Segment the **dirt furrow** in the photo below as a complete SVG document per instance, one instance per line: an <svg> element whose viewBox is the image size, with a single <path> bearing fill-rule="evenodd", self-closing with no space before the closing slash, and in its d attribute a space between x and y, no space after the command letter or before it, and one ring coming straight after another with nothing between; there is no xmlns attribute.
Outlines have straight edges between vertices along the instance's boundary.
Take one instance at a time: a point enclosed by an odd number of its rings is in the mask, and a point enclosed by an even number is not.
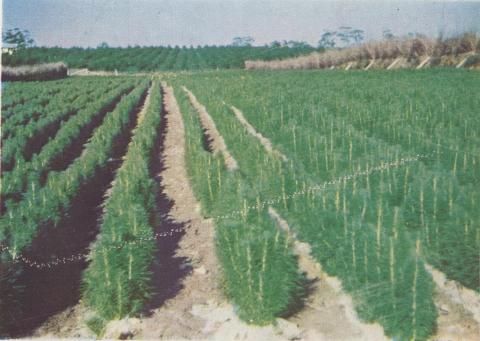
<svg viewBox="0 0 480 341"><path fill-rule="evenodd" d="M129 120L120 133L113 140L110 156L117 161L110 162L101 167L97 167L95 174L83 182L75 196L71 200L71 204L68 209L57 223L47 222L41 225L36 236L23 254L28 259L34 259L38 262L42 263L74 255L85 254L98 233L102 210L101 206L105 195L121 163L121 158L127 151L127 147L131 139L137 116L142 107L144 96L139 101L139 105L129 113ZM66 322L62 318L66 309L71 311L69 307L78 305L81 295L81 281L82 273L88 265L87 260L83 257L77 261L58 264L49 268L41 268L31 267L18 263L22 268L18 280L18 284L24 287L19 300L22 307L21 314L9 334L15 336L22 336L29 335L33 332L35 336L50 334L56 335Z"/></svg>
<svg viewBox="0 0 480 341"><path fill-rule="evenodd" d="M276 149L274 149L269 139L265 137L254 128L243 115L242 111L235 107L236 106L232 106L230 107L237 118L250 134L257 138L267 151L276 155L280 157L285 163L289 159L282 153Z"/></svg>
<svg viewBox="0 0 480 341"><path fill-rule="evenodd" d="M35 241L39 249L43 248L45 252L53 253L59 246L63 252L62 256L68 256L88 251L97 236L100 220L104 213L104 205L111 192L116 172L121 165L129 146L135 128L141 120L149 105L150 91L141 97L138 104L130 114L130 121L124 132L114 140L110 161L105 167L98 169L96 175L84 185L72 202L70 211L61 222L61 227L43 231L41 241ZM44 323L33 332L32 336L53 338L64 337L72 337L91 338L95 335L87 328L85 322L94 314L81 301L80 293L81 275L88 264L84 258L79 261L55 267L50 270L39 269L32 278L37 281L36 285L39 286L39 280L46 276L57 275L44 285L52 297L59 296L60 292L68 299L59 298L63 309L57 309L57 313L49 318L43 318ZM42 298L43 305L36 302L31 303L38 305L40 309L44 309L49 298ZM61 288L57 290L50 290L54 285Z"/></svg>
<svg viewBox="0 0 480 341"><path fill-rule="evenodd" d="M166 117L166 132L163 151L160 150L164 168L159 175L164 193L173 204L168 213L169 218L176 222L185 226L185 233L179 242L178 248L175 254L177 258L189 260L181 265L191 270L184 278L181 284L181 288L177 295L167 300L147 318L136 320L135 328L138 332L135 337L146 339L171 338L204 338L208 336L203 330L205 321L191 313L193 305L206 303L210 300L219 300L218 277L217 261L215 256L214 233L213 221L202 218L200 211L200 205L196 200L190 186L185 166L185 132L182 118L172 89L162 82L164 94L164 113Z"/></svg>
<svg viewBox="0 0 480 341"><path fill-rule="evenodd" d="M367 324L360 321L354 309L353 301L350 296L344 293L340 281L336 278L330 276L323 272L319 263L314 260L310 253L310 246L297 240L287 223L274 208L269 207L269 213L271 217L281 229L287 232L294 244L294 251L298 257L299 265L300 270L306 273L307 278L315 282L313 290L309 296L306 307L289 320L297 324L301 332L302 339L307 340L388 340L384 335L383 329L378 323L372 324Z"/></svg>
<svg viewBox="0 0 480 341"><path fill-rule="evenodd" d="M150 104L152 85L150 85L145 96L145 99L143 100L143 104L137 116L135 126L136 127L138 127L142 120ZM104 206L111 194L111 192L115 182L115 179L114 179L105 193L102 205L103 211L102 215L103 214L105 213L105 208ZM126 153L120 158L115 159L110 157L109 162L122 162L122 164L126 156ZM132 141L130 141L127 147L127 151L130 146L131 142ZM132 137L135 132L135 128L132 132ZM142 103L142 100L139 102Z"/></svg>
<svg viewBox="0 0 480 341"><path fill-rule="evenodd" d="M222 153L227 167L230 171L237 169L238 165L236 161L230 153L228 149L222 136L217 129L215 123L210 115L207 111L205 107L200 103L192 92L185 87L182 87L182 89L188 96L191 103L199 115L201 123L204 128L209 136L211 140L211 146L213 150L213 153Z"/></svg>

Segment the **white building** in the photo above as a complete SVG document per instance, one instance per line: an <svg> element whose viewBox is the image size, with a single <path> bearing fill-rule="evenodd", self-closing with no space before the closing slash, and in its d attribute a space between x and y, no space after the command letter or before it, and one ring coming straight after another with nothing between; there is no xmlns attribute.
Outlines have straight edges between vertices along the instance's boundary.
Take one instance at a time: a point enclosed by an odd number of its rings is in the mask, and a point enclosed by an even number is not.
<svg viewBox="0 0 480 341"><path fill-rule="evenodd" d="M17 46L16 44L6 43L2 43L2 54L5 53L11 55L12 55L17 48Z"/></svg>

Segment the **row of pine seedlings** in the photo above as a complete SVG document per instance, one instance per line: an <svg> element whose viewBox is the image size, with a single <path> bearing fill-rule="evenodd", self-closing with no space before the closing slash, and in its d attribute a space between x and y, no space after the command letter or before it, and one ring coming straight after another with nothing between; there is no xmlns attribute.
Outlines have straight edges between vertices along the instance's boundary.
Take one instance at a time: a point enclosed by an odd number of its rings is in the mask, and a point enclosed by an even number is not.
<svg viewBox="0 0 480 341"><path fill-rule="evenodd" d="M123 162L117 173L104 207L100 231L89 257L91 261L84 275L84 290L83 295L86 303L96 311L98 316L89 323L93 325L103 320L119 319L139 313L150 296L152 289L149 285L151 274L150 270L156 245L154 235L155 219L155 196L158 189L156 181L151 176L149 167L161 119L161 95L159 82L155 80L150 90L150 105L138 118L136 127Z"/></svg>
<svg viewBox="0 0 480 341"><path fill-rule="evenodd" d="M49 170L53 159L62 153L64 149L72 143L79 134L82 128L90 122L102 109L133 89L132 84L128 83L122 84L112 84L106 86L93 102L88 102L92 96L91 90L81 94L79 100L72 103L71 108L59 105L57 110L41 118L26 125L24 129L8 139L3 146L4 157L2 161L6 163L7 168L12 163L11 170L3 174L3 185L2 194L8 199L26 191L28 185L31 189L42 185L42 175ZM28 161L22 154L23 149L32 136L45 134L43 130L48 129L50 123L57 119L55 115L66 112L76 112L73 116L61 125L56 133L54 138L47 142L38 153L33 155ZM12 205L7 202L7 207Z"/></svg>
<svg viewBox="0 0 480 341"><path fill-rule="evenodd" d="M380 165L383 158L401 166L385 170L380 169L368 176L362 176L349 181L336 181L323 188L321 178L314 176L315 172L304 172L302 165L309 156L298 158L309 151L308 146L299 147L300 138L311 130L306 127L297 130L297 135L289 133L292 138L297 139L281 145L285 150L288 144L287 156L296 162L282 163L268 155L258 142L245 135L245 131L235 119L230 109L222 104L219 93L207 91L192 82L187 83L203 102L214 118L228 145L248 180L256 185L249 193L265 193L267 198L274 198L273 206L289 223L300 239L310 243L313 255L329 274L340 278L345 290L352 294L359 314L365 321L377 321L381 323L387 335L408 339L425 339L435 326L436 312L432 300L433 284L420 259L421 237L407 232L403 216L406 210L401 207L394 207L405 200L407 195L404 191L405 167L409 165L401 163L399 151L353 131L337 131L340 127L327 125L326 152L330 159L335 153L337 160L332 162L327 159L318 161L322 168L331 167L327 179L336 178L344 174L335 172L335 167L347 168L354 172L367 172L374 165ZM258 199L246 196L250 208ZM358 146L355 152L356 162L352 163L352 146ZM228 243L228 238L219 246L220 254ZM275 136L278 132L268 131L269 136ZM303 193L298 196L290 196L291 193ZM314 192L306 189L317 188Z"/></svg>
<svg viewBox="0 0 480 341"><path fill-rule="evenodd" d="M305 276L299 272L296 256L292 253L292 241L285 232L279 229L270 217L266 206L260 204L269 198L269 194L256 186L254 181L245 177L242 171L227 171L221 154L212 154L205 149L202 128L198 114L181 88L182 82L174 83L175 93L185 125L186 141L186 161L187 169L195 195L202 204L203 215L214 219L216 231L216 250L223 272L223 283L225 291L240 318L248 323L264 325L274 322L277 317L292 313L300 300L305 296ZM243 147L243 143L238 144ZM252 209L252 205L257 207Z"/></svg>
<svg viewBox="0 0 480 341"><path fill-rule="evenodd" d="M17 297L20 293L16 278L19 274L14 272L16 259L32 242L43 225L52 223L56 226L71 206L72 200L83 184L96 175L98 170L106 167L115 140L128 131L131 114L142 98L146 91L148 84L147 80L128 80L129 87L135 89L127 95L122 96L115 108L105 116L102 124L94 132L88 142L84 145L81 155L74 160L65 170L58 172L49 171L44 187L34 185L29 187L20 200L7 207L7 211L0 219L0 240L4 249L1 254L2 272L7 277L0 277L0 290L2 297L0 304L0 330L12 323L12 316L3 313L8 310L10 306L17 306ZM58 150L63 150L74 137L79 128L73 130L68 139L54 139L50 142L59 144ZM83 111L83 115L87 116L91 115L90 111ZM102 101L106 99L102 95Z"/></svg>
<svg viewBox="0 0 480 341"><path fill-rule="evenodd" d="M2 161L6 168L11 168L12 159L21 156L21 152L27 144L28 139L41 132L56 122L66 120L73 114L77 112L87 104L90 103L92 97L97 98L103 94L110 91L119 85L115 82L105 80L102 82L97 81L96 84L88 82L81 82L77 86L70 85L68 86L71 90L67 92L55 94L51 100L47 98L40 104L26 104L19 108L20 105L15 106L15 115L6 118L2 126L2 139L6 142L3 146L3 156ZM24 125L22 130L17 129L19 124Z"/></svg>
<svg viewBox="0 0 480 341"><path fill-rule="evenodd" d="M123 133L128 125L130 118L130 114L137 104L145 91L147 83L143 82L120 101L113 111L107 114L102 125L95 130L94 134L84 148L81 155L72 162L63 172L50 172L44 187L30 186L24 194L22 200L7 210L0 220L0 240L5 241L10 251L10 257L14 257L30 244L42 223L49 222L57 223L60 219L62 214L69 208L71 200L77 192L83 182L95 175L96 169L107 164L114 139ZM55 141L60 145L59 149L63 150L65 140ZM85 116L91 113L85 112ZM16 228L20 225L24 228Z"/></svg>

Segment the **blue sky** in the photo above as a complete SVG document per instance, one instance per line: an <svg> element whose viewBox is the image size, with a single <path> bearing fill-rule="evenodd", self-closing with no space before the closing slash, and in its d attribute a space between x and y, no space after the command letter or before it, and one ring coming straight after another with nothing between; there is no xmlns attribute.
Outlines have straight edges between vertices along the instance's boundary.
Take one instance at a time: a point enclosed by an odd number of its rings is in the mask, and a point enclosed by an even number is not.
<svg viewBox="0 0 480 341"><path fill-rule="evenodd" d="M446 1L331 1L296 0L256 1L239 0L235 1L220 0L3 0L3 29L19 27L30 31L39 46L95 46L104 41L113 46L142 45L218 45L230 43L235 36L253 36L256 45L278 40L302 40L316 45L324 29L334 29L346 25L365 30L367 39L379 39L384 29L389 28L397 35L404 35L410 32L418 32L433 36L440 34L451 35L470 30L480 31L480 2Z"/></svg>

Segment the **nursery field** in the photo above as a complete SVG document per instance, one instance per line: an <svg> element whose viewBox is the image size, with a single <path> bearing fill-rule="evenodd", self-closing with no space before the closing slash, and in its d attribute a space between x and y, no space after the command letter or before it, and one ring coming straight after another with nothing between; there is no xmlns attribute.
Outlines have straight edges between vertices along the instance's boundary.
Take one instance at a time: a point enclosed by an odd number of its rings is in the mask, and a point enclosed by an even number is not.
<svg viewBox="0 0 480 341"><path fill-rule="evenodd" d="M475 71L434 69L386 71L218 71L132 77L74 77L59 81L7 84L2 90L2 216L0 220L0 336L26 336L55 314L79 303L91 312L82 320L96 336L107 335L109 321L137 316L146 319L150 310L175 309L175 297L190 289L190 300L212 298L191 289L187 276L211 278L216 284L209 288L227 298L239 319L250 325L268 326L280 318L290 320L302 315L314 295L321 295L318 283L334 277L350 300L359 324L377 326L386 337L402 340L421 340L445 336L445 307L438 303L439 284L434 274L442 274L471 298L471 302L455 303L462 307L462 324L472 321L465 332L457 325L459 339L468 339L480 329L480 309L470 307L480 302L480 116L480 99L473 90L480 88L480 75ZM179 211L197 212L194 203L174 194L191 187L200 218L214 225L212 236L201 234L193 219L179 218ZM210 255L189 261L190 273L184 273L174 254L186 247L181 238L190 240L192 254L211 242ZM305 261L323 274L322 280L305 270ZM314 308L308 318L320 328L324 315L316 317Z"/></svg>

